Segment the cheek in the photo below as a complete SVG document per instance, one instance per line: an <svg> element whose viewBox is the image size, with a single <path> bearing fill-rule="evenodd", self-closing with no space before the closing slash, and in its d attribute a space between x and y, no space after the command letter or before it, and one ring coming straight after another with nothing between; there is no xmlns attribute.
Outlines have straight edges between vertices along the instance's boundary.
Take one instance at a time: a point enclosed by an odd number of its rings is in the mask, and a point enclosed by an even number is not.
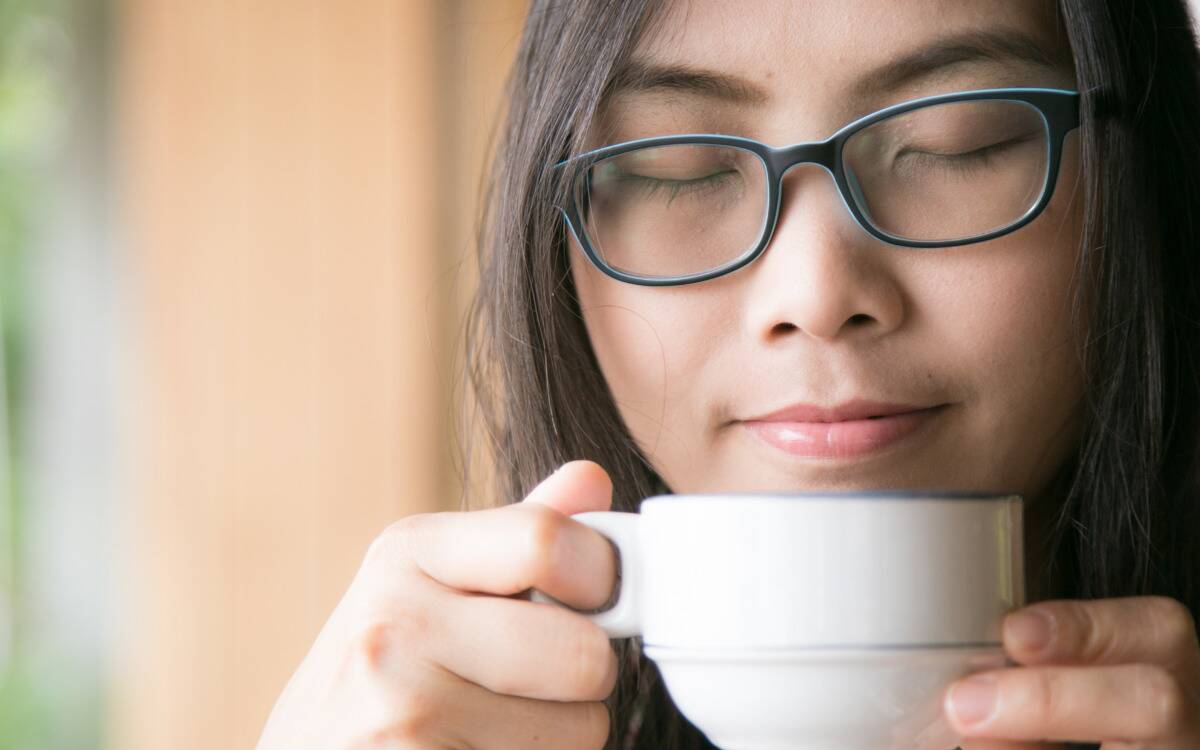
<svg viewBox="0 0 1200 750"><path fill-rule="evenodd" d="M1038 219L1007 238L1007 247L999 247L995 267L989 269L991 291L988 303L992 348L1011 365L996 368L997 375L1026 373L1025 384L1043 400L1063 397L1062 388L1077 387L1081 375L1076 353L1082 331L1076 327L1072 312L1082 229L1082 201L1078 195L1074 151L1069 149L1053 199ZM1037 388L1037 381L1045 379L1045 388Z"/></svg>
<svg viewBox="0 0 1200 750"><path fill-rule="evenodd" d="M987 481L999 487L1018 488L1027 495L1035 494L1049 480L1076 440L1083 379L1077 351L1082 330L1076 326L1072 313L1075 273L1081 234L1081 202L1076 192L1073 165L1070 172L1065 172L1046 211L1023 229L954 258L962 267L949 269L939 285L942 301L935 325L958 362L949 364L966 372L967 382L974 382L973 407L967 411L975 450L986 450L992 457Z"/></svg>
<svg viewBox="0 0 1200 750"><path fill-rule="evenodd" d="M701 305L683 290L636 286L611 279L589 263L572 243L572 274L586 327L601 370L623 419L634 438L650 454L661 448L664 434L677 438L683 420L700 412L686 408L698 395L696 388L702 368L712 348L705 317L712 314L709 305Z"/></svg>

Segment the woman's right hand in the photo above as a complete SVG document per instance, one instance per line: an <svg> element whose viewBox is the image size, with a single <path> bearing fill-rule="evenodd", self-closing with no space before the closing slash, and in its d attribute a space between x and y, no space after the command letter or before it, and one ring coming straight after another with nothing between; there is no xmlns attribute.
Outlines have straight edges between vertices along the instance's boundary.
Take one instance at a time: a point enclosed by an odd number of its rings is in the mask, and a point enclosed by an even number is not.
<svg viewBox="0 0 1200 750"><path fill-rule="evenodd" d="M275 705L258 744L258 750L353 750L414 748L561 749L602 748L609 733L609 717L603 701L614 687L619 667L606 633L581 615L562 608L516 597L532 587L578 609L597 609L611 597L616 564L610 543L595 531L569 518L571 514L610 509L612 482L599 464L575 460L548 477L520 503L489 510L415 515L394 523L371 544L359 571Z"/></svg>

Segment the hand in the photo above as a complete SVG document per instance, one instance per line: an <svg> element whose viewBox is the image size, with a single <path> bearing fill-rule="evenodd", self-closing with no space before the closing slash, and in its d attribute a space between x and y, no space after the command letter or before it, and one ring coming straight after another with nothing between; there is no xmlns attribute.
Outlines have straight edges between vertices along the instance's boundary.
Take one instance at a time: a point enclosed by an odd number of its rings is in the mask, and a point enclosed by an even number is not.
<svg viewBox="0 0 1200 750"><path fill-rule="evenodd" d="M1004 647L1010 658L1021 666L979 673L955 683L947 692L943 709L949 721L965 738L963 750L1014 750L1059 748L1062 741L1100 743L1102 750L1197 750L1200 746L1200 648L1193 619L1181 602L1163 597L1131 597L1105 600L1040 602L1009 614L1003 626Z"/></svg>
<svg viewBox="0 0 1200 750"><path fill-rule="evenodd" d="M611 507L612 482L598 464L577 460L544 480L522 503L484 511L414 515L392 525L373 542L356 577L274 707L257 750L338 750L475 748L584 750L603 747L609 732L609 715L602 702L616 684L617 659L605 632L582 616L557 606L524 600L516 596L533 587L578 609L598 608L608 600L614 587L616 562L609 542L568 515Z"/></svg>

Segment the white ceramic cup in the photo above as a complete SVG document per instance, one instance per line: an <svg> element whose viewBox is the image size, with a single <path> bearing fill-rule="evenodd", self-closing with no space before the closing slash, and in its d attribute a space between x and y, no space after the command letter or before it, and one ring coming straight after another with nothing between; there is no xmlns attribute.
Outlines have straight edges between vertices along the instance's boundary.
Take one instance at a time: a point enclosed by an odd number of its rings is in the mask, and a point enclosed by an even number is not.
<svg viewBox="0 0 1200 750"><path fill-rule="evenodd" d="M941 694L949 683L968 672L1004 664L1000 627L1005 614L1024 604L1021 497L1012 495L918 492L849 492L800 494L772 493L665 495L644 500L639 513L584 513L573 517L609 538L619 552L621 574L614 607L588 616L613 637L641 636L646 653L658 666L677 708L724 750L951 750L958 740L940 718Z"/></svg>

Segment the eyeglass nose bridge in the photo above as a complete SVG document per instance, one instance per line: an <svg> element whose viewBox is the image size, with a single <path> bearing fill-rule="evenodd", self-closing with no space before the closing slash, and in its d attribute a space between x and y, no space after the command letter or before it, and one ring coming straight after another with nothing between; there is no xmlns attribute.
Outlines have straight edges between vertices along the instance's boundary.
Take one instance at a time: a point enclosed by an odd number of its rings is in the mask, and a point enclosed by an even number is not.
<svg viewBox="0 0 1200 750"><path fill-rule="evenodd" d="M778 221L782 197L783 179L789 171L798 166L812 164L823 168L830 176L844 207L854 221L869 234L874 234L852 202L849 193L857 200L862 200L861 190L853 176L842 174L837 163L839 146L836 136L823 141L802 143L778 148L768 148L763 155L768 170L769 190L766 227L760 247L764 249L771 241Z"/></svg>
<svg viewBox="0 0 1200 750"><path fill-rule="evenodd" d="M857 183L853 180L846 181L837 164L839 145L836 139L832 138L818 142L808 142L777 148L769 148L764 155L770 184L769 215L772 231L774 223L777 219L782 190L782 180L792 168L808 164L812 164L823 168L832 178L843 203L856 222L863 226L863 222L858 213L850 204L846 191L849 190L856 198L860 198Z"/></svg>
<svg viewBox="0 0 1200 750"><path fill-rule="evenodd" d="M766 156L766 162L773 178L779 180L794 167L806 164L815 164L822 167L832 175L836 173L837 146L833 138L825 141L802 143L776 149L770 149Z"/></svg>

